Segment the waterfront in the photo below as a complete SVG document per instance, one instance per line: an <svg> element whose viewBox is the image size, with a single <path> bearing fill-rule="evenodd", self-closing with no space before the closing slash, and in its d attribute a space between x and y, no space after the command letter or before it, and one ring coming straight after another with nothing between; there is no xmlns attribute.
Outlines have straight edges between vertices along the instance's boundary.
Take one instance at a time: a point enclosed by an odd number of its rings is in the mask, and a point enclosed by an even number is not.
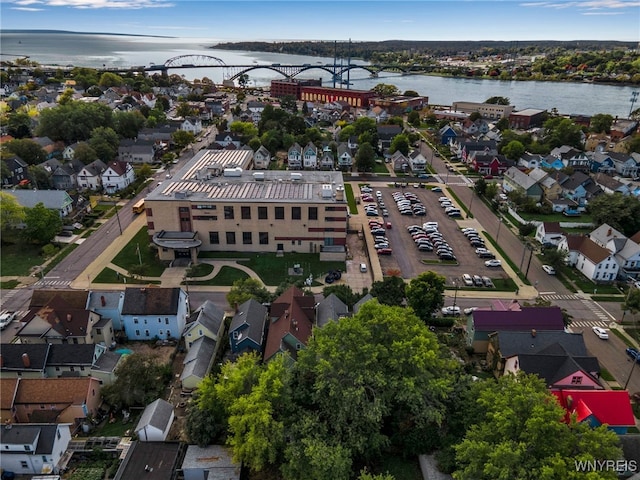
<svg viewBox="0 0 640 480"><path fill-rule="evenodd" d="M128 67L163 63L170 58L180 55L194 54L214 56L227 64L257 65L285 64L333 64L333 58L324 58L270 53L217 50L208 47L216 44L217 39L193 38L141 37L114 35L47 33L11 33L1 32L0 39L4 61L14 56L25 56L44 65L71 65L97 68L106 67ZM370 78L365 70L353 70L349 79L352 89L369 89L379 83L388 83L397 86L400 91L413 90L428 97L431 104L448 105L456 101L469 101L482 102L493 96L506 96L517 109L536 108L549 110L556 108L560 113L592 115L598 113L608 113L615 117L625 117L629 114L631 93L638 87L578 83L540 82L533 81L521 82L417 75L381 74L379 78ZM223 79L223 68L213 69L182 69L170 71L190 80L207 77L219 84ZM271 80L282 77L272 70L260 69L249 72L249 86L268 86ZM323 78L323 85L332 85L331 76L320 70L312 70L305 74L304 78ZM352 59L352 63L366 63Z"/></svg>

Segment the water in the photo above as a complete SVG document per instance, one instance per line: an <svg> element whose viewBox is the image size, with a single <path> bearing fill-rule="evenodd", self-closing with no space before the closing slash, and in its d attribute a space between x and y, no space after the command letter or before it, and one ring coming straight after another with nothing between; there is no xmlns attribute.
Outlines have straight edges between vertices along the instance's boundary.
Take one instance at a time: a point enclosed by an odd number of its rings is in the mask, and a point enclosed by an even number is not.
<svg viewBox="0 0 640 480"><path fill-rule="evenodd" d="M217 50L206 47L217 43L217 39L136 37L112 35L32 33L12 33L0 32L0 47L3 59L27 55L33 60L45 65L69 65L93 67L128 67L163 63L172 57L191 54L212 56L218 58L228 65L239 64L245 65L298 64L333 64L333 58L327 58L254 52ZM581 83L537 82L523 82L441 77L418 75L381 74L379 78L371 79L365 70L352 70L350 77L352 89L369 89L379 83L394 84L400 91L413 90L429 98L431 104L448 105L456 101L482 102L493 96L506 96L517 109L534 108L550 110L555 108L562 114L587 114L607 113L614 116L627 117L631 106L630 101L633 91L638 91L639 87L602 85ZM223 82L224 69L178 69L168 72L179 74L189 80L206 77L217 83ZM272 79L282 78L278 73L265 69L260 69L249 72L249 85L267 86ZM307 72L299 78L323 78L323 85L332 86L331 77L320 69ZM352 63L364 64L364 62L352 59Z"/></svg>

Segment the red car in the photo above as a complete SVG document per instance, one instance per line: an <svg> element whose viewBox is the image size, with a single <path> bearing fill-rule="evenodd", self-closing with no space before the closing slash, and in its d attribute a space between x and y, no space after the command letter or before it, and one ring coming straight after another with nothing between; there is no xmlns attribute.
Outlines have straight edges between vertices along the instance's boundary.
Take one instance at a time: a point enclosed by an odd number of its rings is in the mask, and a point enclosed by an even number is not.
<svg viewBox="0 0 640 480"><path fill-rule="evenodd" d="M377 250L377 253L380 255L391 255L392 253L392 249L390 248L381 248Z"/></svg>

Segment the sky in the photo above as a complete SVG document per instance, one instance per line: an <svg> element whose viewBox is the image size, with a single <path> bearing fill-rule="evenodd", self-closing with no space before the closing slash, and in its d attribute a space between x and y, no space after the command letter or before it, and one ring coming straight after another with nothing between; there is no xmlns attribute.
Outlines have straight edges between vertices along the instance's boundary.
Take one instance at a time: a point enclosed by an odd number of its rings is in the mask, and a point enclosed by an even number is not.
<svg viewBox="0 0 640 480"><path fill-rule="evenodd" d="M215 0L0 0L0 29L40 29L184 37L222 41L279 40L338 40L369 41L398 39L405 40L599 40L640 41L640 0L588 0L572 1L502 0L488 1L466 0L345 0L341 1L303 0L220 1Z"/></svg>

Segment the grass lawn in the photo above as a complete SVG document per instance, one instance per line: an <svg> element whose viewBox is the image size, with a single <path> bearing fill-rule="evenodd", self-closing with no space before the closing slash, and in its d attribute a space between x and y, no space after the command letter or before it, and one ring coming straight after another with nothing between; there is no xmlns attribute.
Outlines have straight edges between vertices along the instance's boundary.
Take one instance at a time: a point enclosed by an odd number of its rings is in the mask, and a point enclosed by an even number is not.
<svg viewBox="0 0 640 480"><path fill-rule="evenodd" d="M93 436L124 436L126 431L132 429L137 425L138 419L137 417L130 419L127 424L123 424L121 418L121 414L116 416L117 421L111 424L107 422L100 428L90 434Z"/></svg>
<svg viewBox="0 0 640 480"><path fill-rule="evenodd" d="M357 207L355 199L352 185L348 183L344 184L345 189L345 193L346 199L348 203L349 208L349 212L352 214L357 214Z"/></svg>
<svg viewBox="0 0 640 480"><path fill-rule="evenodd" d="M0 289L7 289L7 290L16 288L20 283L19 281L15 280L11 280L4 282L0 282Z"/></svg>
<svg viewBox="0 0 640 480"><path fill-rule="evenodd" d="M28 276L31 268L41 264L46 260L41 255L41 246L32 245L27 243L18 242L14 244L2 244L0 251L0 276Z"/></svg>
<svg viewBox="0 0 640 480"><path fill-rule="evenodd" d="M566 266L562 266L560 269L561 274L574 283L582 291L586 293L597 293L602 295L621 294L623 293L614 285L598 285L593 283L578 271L577 269ZM540 257L543 262L545 257Z"/></svg>
<svg viewBox="0 0 640 480"><path fill-rule="evenodd" d="M545 215L537 213L533 213L517 212L524 220L529 221L533 220L545 222L567 222L588 223L592 223L592 219L591 215L587 214L583 214L577 217L570 217L566 216L561 213L554 213Z"/></svg>
<svg viewBox="0 0 640 480"><path fill-rule="evenodd" d="M199 285L222 286L232 286L236 280L243 280L249 277L247 273L241 270L225 265L220 270L218 274L212 279L200 281L189 281L189 285Z"/></svg>
<svg viewBox="0 0 640 480"><path fill-rule="evenodd" d="M117 272L107 267L102 270L94 279L90 279L92 283L100 283L121 284L125 285L123 278L126 278L126 284L159 284L162 282L156 280L152 281L145 280L141 279L136 279L129 277L123 277L121 274L118 278Z"/></svg>
<svg viewBox="0 0 640 480"><path fill-rule="evenodd" d="M319 254L293 253L286 253L281 257L277 257L275 253L263 253L259 254L237 253L235 257L245 258L249 259L238 262L255 271L266 285L277 286L289 277L289 268L292 268L294 264L299 264L303 270L303 276L290 277L295 280L307 278L311 272L314 278L324 276L328 271L339 269L345 272L346 268L345 262L321 262L319 259Z"/></svg>
<svg viewBox="0 0 640 480"><path fill-rule="evenodd" d="M376 162L373 171L373 173L382 174L389 174L389 170L387 168L385 162L379 163Z"/></svg>
<svg viewBox="0 0 640 480"><path fill-rule="evenodd" d="M507 262L522 281L527 285L531 285L530 281L529 281L511 259L506 254L502 248L498 245L493 237L485 231L481 232L484 234L491 244L496 251L499 252L502 257Z"/></svg>
<svg viewBox="0 0 640 480"><path fill-rule="evenodd" d="M515 282L512 278L508 277L509 278L492 278L492 281L496 287L495 290L500 291L516 291L518 288Z"/></svg>
<svg viewBox="0 0 640 480"><path fill-rule="evenodd" d="M115 264L128 270L133 266L139 265L140 260L149 267L143 276L159 277L165 269L165 265L155 258L155 251L150 248L147 228L145 225L116 256L112 261ZM138 246L139 247L140 259L138 255Z"/></svg>
<svg viewBox="0 0 640 480"><path fill-rule="evenodd" d="M209 275L214 269L213 265L205 263L200 263L192 267L189 272L189 277L203 277Z"/></svg>

